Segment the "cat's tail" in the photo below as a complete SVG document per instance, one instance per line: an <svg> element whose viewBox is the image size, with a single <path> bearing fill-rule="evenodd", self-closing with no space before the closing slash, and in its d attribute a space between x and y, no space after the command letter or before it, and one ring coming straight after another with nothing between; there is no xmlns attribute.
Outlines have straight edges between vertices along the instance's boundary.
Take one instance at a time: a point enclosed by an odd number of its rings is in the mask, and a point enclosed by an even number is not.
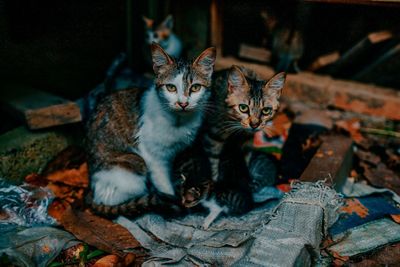
<svg viewBox="0 0 400 267"><path fill-rule="evenodd" d="M121 215L131 218L137 217L146 213L153 212L166 215L174 215L182 213L183 210L181 206L176 203L173 199L168 199L158 194L147 194L141 197L133 199L118 205L109 206L109 205L98 204L94 202L91 192L86 196L86 202L91 210L95 213L99 215L112 218Z"/></svg>

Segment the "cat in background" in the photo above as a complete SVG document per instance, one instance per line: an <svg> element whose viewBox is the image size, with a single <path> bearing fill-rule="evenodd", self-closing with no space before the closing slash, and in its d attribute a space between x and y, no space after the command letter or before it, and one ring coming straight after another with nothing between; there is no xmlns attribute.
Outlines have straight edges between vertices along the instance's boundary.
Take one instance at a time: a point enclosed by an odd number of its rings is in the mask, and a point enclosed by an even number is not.
<svg viewBox="0 0 400 267"><path fill-rule="evenodd" d="M206 132L204 135L204 143L211 165L213 181L218 181L220 156L226 141L229 137L237 135L252 138L255 132L261 130L268 131L268 127L273 127L272 120L279 107L279 101L282 90L284 86L286 74L282 72L275 75L267 81L259 78L256 73L246 68L236 66L232 66L231 70L215 73L213 84L213 97L215 108L215 114L206 120Z"/></svg>
<svg viewBox="0 0 400 267"><path fill-rule="evenodd" d="M158 44L151 44L153 67L156 76L155 85L143 90L138 88L116 92L105 98L99 103L87 126L87 141L89 170L92 194L94 203L110 206L119 205L129 200L143 196L149 193L148 187L149 183L158 193L171 196L175 194L171 179L171 166L176 154L183 150L193 142L202 123L205 112L205 108L211 94L210 88L216 53L214 48L209 48L204 51L193 61L185 61L175 59L169 55Z"/></svg>
<svg viewBox="0 0 400 267"><path fill-rule="evenodd" d="M301 72L297 62L302 58L304 48L303 37L301 32L297 29L292 17L290 22L286 22L281 18L271 9L265 9L260 12L260 15L263 20L268 36L267 40L272 51L273 61L275 61L275 70L278 72L283 71L287 72L290 70L297 72Z"/></svg>
<svg viewBox="0 0 400 267"><path fill-rule="evenodd" d="M173 19L172 15L168 15L163 22L156 26L154 24L154 20L143 16L143 20L145 23L145 39L147 44L150 45L153 43L159 44L164 50L168 54L173 57L177 58L181 57L182 53L183 47L182 43L180 39L177 35L173 33L172 28L173 30Z"/></svg>

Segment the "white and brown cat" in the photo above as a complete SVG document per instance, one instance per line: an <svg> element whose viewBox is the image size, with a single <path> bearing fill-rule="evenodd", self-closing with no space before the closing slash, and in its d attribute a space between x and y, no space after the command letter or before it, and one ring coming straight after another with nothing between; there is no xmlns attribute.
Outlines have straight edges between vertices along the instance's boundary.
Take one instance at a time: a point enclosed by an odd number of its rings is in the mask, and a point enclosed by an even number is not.
<svg viewBox="0 0 400 267"><path fill-rule="evenodd" d="M139 198L147 194L149 185L162 194L173 196L175 192L170 178L172 162L177 154L193 142L202 123L207 103L211 94L210 88L216 53L214 48L209 48L204 51L193 61L184 61L175 59L169 55L158 44L151 44L153 67L156 77L154 86L146 89L132 89L117 92L103 99L88 123L87 132L90 177L93 203L111 206L118 205L132 199Z"/></svg>
<svg viewBox="0 0 400 267"><path fill-rule="evenodd" d="M174 24L172 15L168 15L159 25L155 25L154 20L143 16L143 20L145 24L145 39L147 44L150 45L154 42L160 45L164 50L168 54L176 58L181 57L183 48L182 42L178 36L173 32L173 24Z"/></svg>

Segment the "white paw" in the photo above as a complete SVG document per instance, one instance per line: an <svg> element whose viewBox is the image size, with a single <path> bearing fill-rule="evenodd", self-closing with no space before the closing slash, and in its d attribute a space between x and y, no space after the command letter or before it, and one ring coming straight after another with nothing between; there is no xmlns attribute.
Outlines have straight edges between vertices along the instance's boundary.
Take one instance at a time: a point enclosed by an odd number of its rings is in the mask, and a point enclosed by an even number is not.
<svg viewBox="0 0 400 267"><path fill-rule="evenodd" d="M94 193L94 202L98 204L111 205L117 205L122 203L130 199L144 195L147 191L145 179L147 179L143 176L140 176L120 167L114 167L109 170L103 170L96 173L91 177L92 181L92 189Z"/></svg>

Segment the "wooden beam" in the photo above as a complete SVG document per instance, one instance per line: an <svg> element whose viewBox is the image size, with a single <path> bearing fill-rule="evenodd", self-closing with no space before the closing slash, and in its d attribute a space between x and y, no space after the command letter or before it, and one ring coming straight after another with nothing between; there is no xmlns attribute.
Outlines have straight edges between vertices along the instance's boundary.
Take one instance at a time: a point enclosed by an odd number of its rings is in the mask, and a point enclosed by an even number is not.
<svg viewBox="0 0 400 267"><path fill-rule="evenodd" d="M22 118L30 129L38 129L61 125L77 122L81 121L81 115L79 106L75 102L69 101L65 99L39 90L24 86L12 84L13 85L6 85L0 101L5 104L6 107L17 113L18 117Z"/></svg>
<svg viewBox="0 0 400 267"><path fill-rule="evenodd" d="M340 191L351 170L352 166L353 150L352 146L353 142L351 138L339 135L335 135L331 136L326 136L322 137L323 142L312 159L300 178L301 181L314 182L326 179L327 183L334 186L335 189Z"/></svg>
<svg viewBox="0 0 400 267"><path fill-rule="evenodd" d="M306 72L302 72L297 74L288 74L285 88L283 92L283 97L288 101L292 100L315 103L320 105L321 107L334 106L338 108L354 112L375 116L379 116L395 120L400 120L400 112L397 111L400 106L400 91L393 89L357 82L334 79L328 76L324 76ZM253 69L257 73L264 79L269 79L275 72L272 68L263 65L245 62L236 59L232 57L227 57L223 58L218 58L216 62L216 70L226 69L230 67L234 64L239 65Z"/></svg>

